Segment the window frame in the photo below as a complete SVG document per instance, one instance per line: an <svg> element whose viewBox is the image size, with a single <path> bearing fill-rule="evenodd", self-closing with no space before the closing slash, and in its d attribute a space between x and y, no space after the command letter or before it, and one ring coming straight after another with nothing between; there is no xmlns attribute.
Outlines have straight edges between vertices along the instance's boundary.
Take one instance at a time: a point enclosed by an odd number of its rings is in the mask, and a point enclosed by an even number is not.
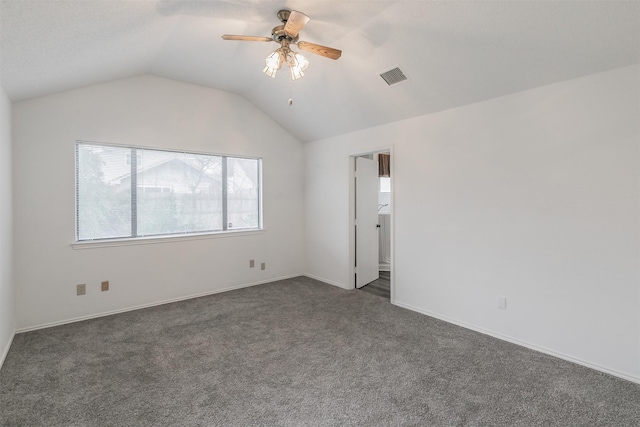
<svg viewBox="0 0 640 427"><path fill-rule="evenodd" d="M192 240L255 234L264 232L263 195L263 170L262 166L263 158L250 156L222 154L215 153L141 146L98 142L81 140L76 140L74 144L74 231L75 237L71 247L78 249L92 247L104 247L137 244L160 243L175 241ZM79 240L79 175L79 150L82 145L100 146L138 150L144 150L195 155L200 155L220 157L223 165L222 176L222 199L223 213L222 230L183 232L148 235L137 235L137 225L132 223L130 236L86 239ZM227 159L257 160L258 196L257 201L258 227L249 228L229 229L226 220L228 216L227 189ZM132 205L130 209L132 221L137 221L136 209ZM137 194L139 189L137 183L132 186ZM136 196L132 196L132 202L136 200ZM132 164L131 168L135 168L137 164Z"/></svg>

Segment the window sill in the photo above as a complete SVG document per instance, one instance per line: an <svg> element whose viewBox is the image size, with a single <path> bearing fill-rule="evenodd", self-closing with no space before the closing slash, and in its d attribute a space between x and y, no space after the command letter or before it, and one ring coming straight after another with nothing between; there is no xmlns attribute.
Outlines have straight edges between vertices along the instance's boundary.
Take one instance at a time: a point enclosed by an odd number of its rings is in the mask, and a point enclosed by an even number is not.
<svg viewBox="0 0 640 427"><path fill-rule="evenodd" d="M237 237L262 234L266 231L263 229L255 230L244 230L217 232L188 234L183 235L161 236L155 236L131 238L107 239L102 240L80 241L72 243L71 247L75 250L100 248L151 244L180 242L194 240L216 239L218 238Z"/></svg>

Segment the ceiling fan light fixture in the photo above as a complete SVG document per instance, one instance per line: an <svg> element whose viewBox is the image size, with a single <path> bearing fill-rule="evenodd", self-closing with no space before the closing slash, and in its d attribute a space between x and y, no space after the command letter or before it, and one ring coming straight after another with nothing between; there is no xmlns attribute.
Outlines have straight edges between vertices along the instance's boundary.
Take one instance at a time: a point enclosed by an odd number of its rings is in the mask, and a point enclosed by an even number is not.
<svg viewBox="0 0 640 427"><path fill-rule="evenodd" d="M276 72L282 68L282 65L286 63L290 70L292 80L296 80L304 76L304 72L303 71L307 69L309 62L304 56L290 49L288 43L284 42L283 41L282 46L267 56L265 60L266 65L262 72L275 79Z"/></svg>
<svg viewBox="0 0 640 427"><path fill-rule="evenodd" d="M287 62L290 68L292 80L298 79L304 76L303 71L308 68L309 62L304 56L296 52L291 51L287 57Z"/></svg>
<svg viewBox="0 0 640 427"><path fill-rule="evenodd" d="M265 60L266 65L263 71L265 74L273 78L275 78L276 73L282 66L284 56L281 48L280 48L270 54Z"/></svg>

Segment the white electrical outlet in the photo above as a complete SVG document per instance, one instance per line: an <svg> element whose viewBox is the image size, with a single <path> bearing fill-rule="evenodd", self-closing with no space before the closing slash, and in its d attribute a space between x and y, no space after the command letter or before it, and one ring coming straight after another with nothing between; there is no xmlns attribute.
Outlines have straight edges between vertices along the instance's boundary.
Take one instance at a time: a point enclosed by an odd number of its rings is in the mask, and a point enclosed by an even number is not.
<svg viewBox="0 0 640 427"><path fill-rule="evenodd" d="M498 308L501 309L506 309L507 307L507 298L503 296L498 296Z"/></svg>

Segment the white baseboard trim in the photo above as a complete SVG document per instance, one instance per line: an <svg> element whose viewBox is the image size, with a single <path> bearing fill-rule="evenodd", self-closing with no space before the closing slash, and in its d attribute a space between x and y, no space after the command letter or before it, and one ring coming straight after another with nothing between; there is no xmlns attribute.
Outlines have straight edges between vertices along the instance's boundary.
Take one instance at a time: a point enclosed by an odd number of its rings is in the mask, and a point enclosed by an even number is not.
<svg viewBox="0 0 640 427"><path fill-rule="evenodd" d="M0 369L2 368L11 346L16 332L14 332L11 336L6 345L1 356L0 357Z"/></svg>
<svg viewBox="0 0 640 427"><path fill-rule="evenodd" d="M558 352L507 336L451 318L426 310L421 309L408 304L395 301L394 305L404 308L468 329L505 341L565 360L589 368L635 383L640 384L640 378L611 369L570 356Z"/></svg>
<svg viewBox="0 0 640 427"><path fill-rule="evenodd" d="M191 299L239 289L268 283L300 276L304 274L293 274L276 278L245 284L236 285L225 288L181 297L129 307L80 317L22 328L17 329L14 333L21 333L58 326L112 315L152 307Z"/></svg>
<svg viewBox="0 0 640 427"><path fill-rule="evenodd" d="M341 288L341 289L350 290L355 289L352 287L336 282L317 276L312 275L310 274L306 273L303 275L312 279L320 281L324 283L328 284Z"/></svg>

